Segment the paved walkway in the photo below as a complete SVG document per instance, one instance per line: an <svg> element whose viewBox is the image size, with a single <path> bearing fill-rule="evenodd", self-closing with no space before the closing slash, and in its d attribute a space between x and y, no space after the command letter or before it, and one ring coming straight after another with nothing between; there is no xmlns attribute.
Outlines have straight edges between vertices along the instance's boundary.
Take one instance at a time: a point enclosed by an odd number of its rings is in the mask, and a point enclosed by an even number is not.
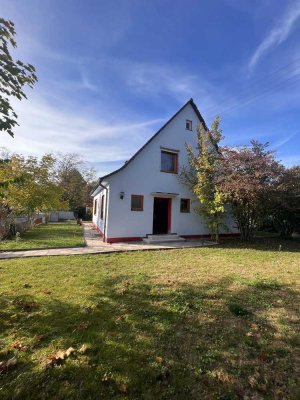
<svg viewBox="0 0 300 400"><path fill-rule="evenodd" d="M35 250L5 251L0 252L0 259L4 259L49 256L59 256L74 255L107 253L131 251L156 250L163 249L193 248L217 244L210 241L199 239L187 240L183 242L172 242L170 243L162 242L155 244L147 244L143 242L127 242L110 244L102 242L102 239L96 230L93 228L92 223L84 223L83 227L84 229L84 236L86 243L86 247L62 248L43 249Z"/></svg>

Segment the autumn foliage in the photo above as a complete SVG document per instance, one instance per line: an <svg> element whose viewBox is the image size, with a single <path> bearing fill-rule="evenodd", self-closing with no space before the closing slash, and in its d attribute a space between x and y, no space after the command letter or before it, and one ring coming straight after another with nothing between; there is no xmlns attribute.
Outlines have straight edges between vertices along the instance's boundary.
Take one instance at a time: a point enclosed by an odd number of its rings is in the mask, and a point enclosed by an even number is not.
<svg viewBox="0 0 300 400"><path fill-rule="evenodd" d="M187 148L189 166L182 169L181 178L192 190L199 203L195 208L201 216L213 235L217 238L220 229L224 226L225 206L228 206L243 240L251 240L255 232L268 220L282 237L289 238L300 223L300 167L287 168L277 160L274 151L268 150L269 143L261 144L254 140L247 145L237 147L219 146L222 136L218 117L213 123L210 130L201 123L198 128L197 141L197 149L196 153L188 143Z"/></svg>

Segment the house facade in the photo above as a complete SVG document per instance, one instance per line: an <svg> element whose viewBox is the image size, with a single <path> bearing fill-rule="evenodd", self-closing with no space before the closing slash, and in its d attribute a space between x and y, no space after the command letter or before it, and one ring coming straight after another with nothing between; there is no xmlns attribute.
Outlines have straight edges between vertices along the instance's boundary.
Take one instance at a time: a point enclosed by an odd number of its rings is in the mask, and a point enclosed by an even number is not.
<svg viewBox="0 0 300 400"><path fill-rule="evenodd" d="M186 143L191 144L195 149L197 142L197 127L199 123L205 123L198 109L191 98L137 153L119 169L99 179L98 185L92 194L94 200L93 207L93 223L101 235L104 241L110 243L126 241L138 241L150 235L161 235L176 234L184 238L209 237L209 232L202 219L195 210L197 202L192 193L179 179L180 168L188 163ZM235 226L229 212L225 222L228 228L222 233L228 235L237 235Z"/></svg>

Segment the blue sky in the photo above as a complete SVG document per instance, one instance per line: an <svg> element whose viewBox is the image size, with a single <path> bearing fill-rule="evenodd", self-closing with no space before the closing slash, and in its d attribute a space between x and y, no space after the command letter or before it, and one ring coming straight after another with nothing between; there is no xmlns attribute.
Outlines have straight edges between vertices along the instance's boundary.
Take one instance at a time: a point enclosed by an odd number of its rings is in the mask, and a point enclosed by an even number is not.
<svg viewBox="0 0 300 400"><path fill-rule="evenodd" d="M16 23L18 48L15 52L16 57L36 65L39 81L33 91L28 91L28 101L14 103L19 116L20 124L13 139L2 133L0 145L26 154L41 154L47 152L77 152L94 165L99 175L107 173L121 165L169 118L192 96L208 124L217 113L221 116L225 142L230 145L246 144L252 139L270 143L284 163L289 166L300 163L300 0L165 0L115 0L111 1L93 0L0 0L0 15Z"/></svg>

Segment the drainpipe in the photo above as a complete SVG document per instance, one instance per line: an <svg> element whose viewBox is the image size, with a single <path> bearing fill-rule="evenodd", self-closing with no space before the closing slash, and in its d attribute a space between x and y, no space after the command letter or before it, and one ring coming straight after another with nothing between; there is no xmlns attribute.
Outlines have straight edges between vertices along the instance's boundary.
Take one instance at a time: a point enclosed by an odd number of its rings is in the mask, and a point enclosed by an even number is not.
<svg viewBox="0 0 300 400"><path fill-rule="evenodd" d="M106 239L106 233L107 219L107 215L108 209L107 205L108 197L108 188L101 183L101 181L100 180L99 185L106 191L105 202L105 211L104 228L104 233L103 231L104 236L103 240L105 243Z"/></svg>

